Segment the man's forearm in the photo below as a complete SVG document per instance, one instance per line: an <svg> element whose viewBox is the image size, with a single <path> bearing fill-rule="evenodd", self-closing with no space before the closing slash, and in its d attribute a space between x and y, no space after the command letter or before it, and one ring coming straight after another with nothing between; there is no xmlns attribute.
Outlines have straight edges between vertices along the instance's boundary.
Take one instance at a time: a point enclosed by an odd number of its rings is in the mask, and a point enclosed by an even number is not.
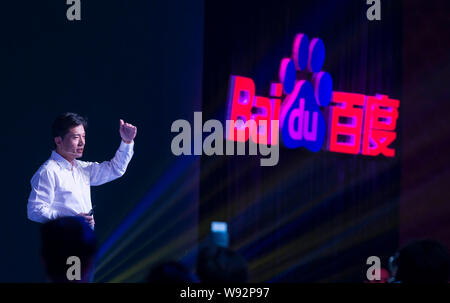
<svg viewBox="0 0 450 303"><path fill-rule="evenodd" d="M29 220L34 221L40 223L44 223L51 220L56 219L57 215L57 212L53 210L49 207L43 203L37 202L29 202L27 208L27 215Z"/></svg>
<svg viewBox="0 0 450 303"><path fill-rule="evenodd" d="M92 162L88 165L90 165L90 184L94 186L103 184L109 182L118 178L122 176L125 172L134 152L133 151L134 143L133 139L128 145L122 138L120 145L113 158L109 161L105 161L101 163Z"/></svg>

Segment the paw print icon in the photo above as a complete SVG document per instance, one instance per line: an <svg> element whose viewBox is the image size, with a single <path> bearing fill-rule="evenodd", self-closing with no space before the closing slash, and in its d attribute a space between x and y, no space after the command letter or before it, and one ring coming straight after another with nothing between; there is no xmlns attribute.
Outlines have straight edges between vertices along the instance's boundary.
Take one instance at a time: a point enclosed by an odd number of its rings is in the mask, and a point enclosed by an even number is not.
<svg viewBox="0 0 450 303"><path fill-rule="evenodd" d="M289 148L293 148L304 147L311 151L315 152L321 149L325 140L326 128L326 124L320 108L328 106L331 100L333 83L331 75L327 72L322 70L325 59L325 46L323 42L320 38L313 38L311 41L306 34L300 33L295 36L292 51L292 56L288 58L283 58L280 65L279 74L280 81L283 87L283 91L286 96L281 104L280 117L281 138L285 146ZM308 79L297 79L299 74Z"/></svg>

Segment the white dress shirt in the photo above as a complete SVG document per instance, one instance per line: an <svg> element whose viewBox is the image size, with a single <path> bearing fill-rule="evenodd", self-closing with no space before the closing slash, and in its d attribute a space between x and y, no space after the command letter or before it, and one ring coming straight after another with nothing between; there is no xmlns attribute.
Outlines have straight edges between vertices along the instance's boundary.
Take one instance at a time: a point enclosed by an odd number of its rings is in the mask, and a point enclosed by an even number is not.
<svg viewBox="0 0 450 303"><path fill-rule="evenodd" d="M129 144L122 141L112 161L105 161L101 163L75 160L73 165L53 150L50 157L37 171L31 179L31 192L28 200L27 213L30 220L42 223L61 217L68 216L72 216L82 213L88 213L92 208L90 192L90 186L101 185L118 178L124 174L133 154L134 140Z"/></svg>

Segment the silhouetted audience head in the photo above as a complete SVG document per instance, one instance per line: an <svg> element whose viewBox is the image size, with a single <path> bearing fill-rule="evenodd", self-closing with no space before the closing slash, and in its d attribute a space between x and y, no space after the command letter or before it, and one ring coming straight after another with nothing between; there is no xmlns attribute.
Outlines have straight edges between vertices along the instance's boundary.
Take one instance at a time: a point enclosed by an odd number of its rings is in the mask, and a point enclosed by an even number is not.
<svg viewBox="0 0 450 303"><path fill-rule="evenodd" d="M242 256L230 249L222 246L209 245L203 248L198 251L196 268L197 274L201 282L209 282L216 283L214 282L225 283L232 282L238 283L247 282L248 274L247 262Z"/></svg>
<svg viewBox="0 0 450 303"><path fill-rule="evenodd" d="M196 276L190 272L188 268L180 262L172 261L162 262L152 267L147 277L147 282L152 283L194 283L199 281Z"/></svg>
<svg viewBox="0 0 450 303"><path fill-rule="evenodd" d="M96 250L96 238L94 232L84 220L82 217L62 217L48 222L42 225L41 229L42 251L42 257L47 274L49 278L52 282L89 282L92 273ZM79 274L80 280L69 280L67 274L70 269L71 277L77 273L71 270L71 266L77 263L72 260L67 259L72 256L78 257L80 266Z"/></svg>
<svg viewBox="0 0 450 303"><path fill-rule="evenodd" d="M420 240L409 244L399 250L391 259L391 268L394 280L395 281L405 283L447 283L449 279L450 267L450 257L447 248L439 242L432 240Z"/></svg>

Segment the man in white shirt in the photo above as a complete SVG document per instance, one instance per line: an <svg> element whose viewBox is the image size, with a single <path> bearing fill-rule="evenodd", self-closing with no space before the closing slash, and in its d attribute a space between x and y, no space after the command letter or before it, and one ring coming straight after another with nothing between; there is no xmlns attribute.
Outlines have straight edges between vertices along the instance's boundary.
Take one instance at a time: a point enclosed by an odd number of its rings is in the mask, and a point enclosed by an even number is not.
<svg viewBox="0 0 450 303"><path fill-rule="evenodd" d="M52 127L52 131L56 148L52 152L50 157L37 171L31 179L31 192L28 200L27 211L30 220L42 223L61 217L70 216L82 216L93 229L95 222L93 216L89 213L92 208L90 193L90 186L100 185L121 177L125 172L129 162L133 155L134 139L137 132L136 127L121 120L119 132L122 139L119 147L115 155L110 161L99 162L87 162L76 159L82 157L85 144L85 129L87 125L86 119L74 113L65 113L57 117Z"/></svg>

